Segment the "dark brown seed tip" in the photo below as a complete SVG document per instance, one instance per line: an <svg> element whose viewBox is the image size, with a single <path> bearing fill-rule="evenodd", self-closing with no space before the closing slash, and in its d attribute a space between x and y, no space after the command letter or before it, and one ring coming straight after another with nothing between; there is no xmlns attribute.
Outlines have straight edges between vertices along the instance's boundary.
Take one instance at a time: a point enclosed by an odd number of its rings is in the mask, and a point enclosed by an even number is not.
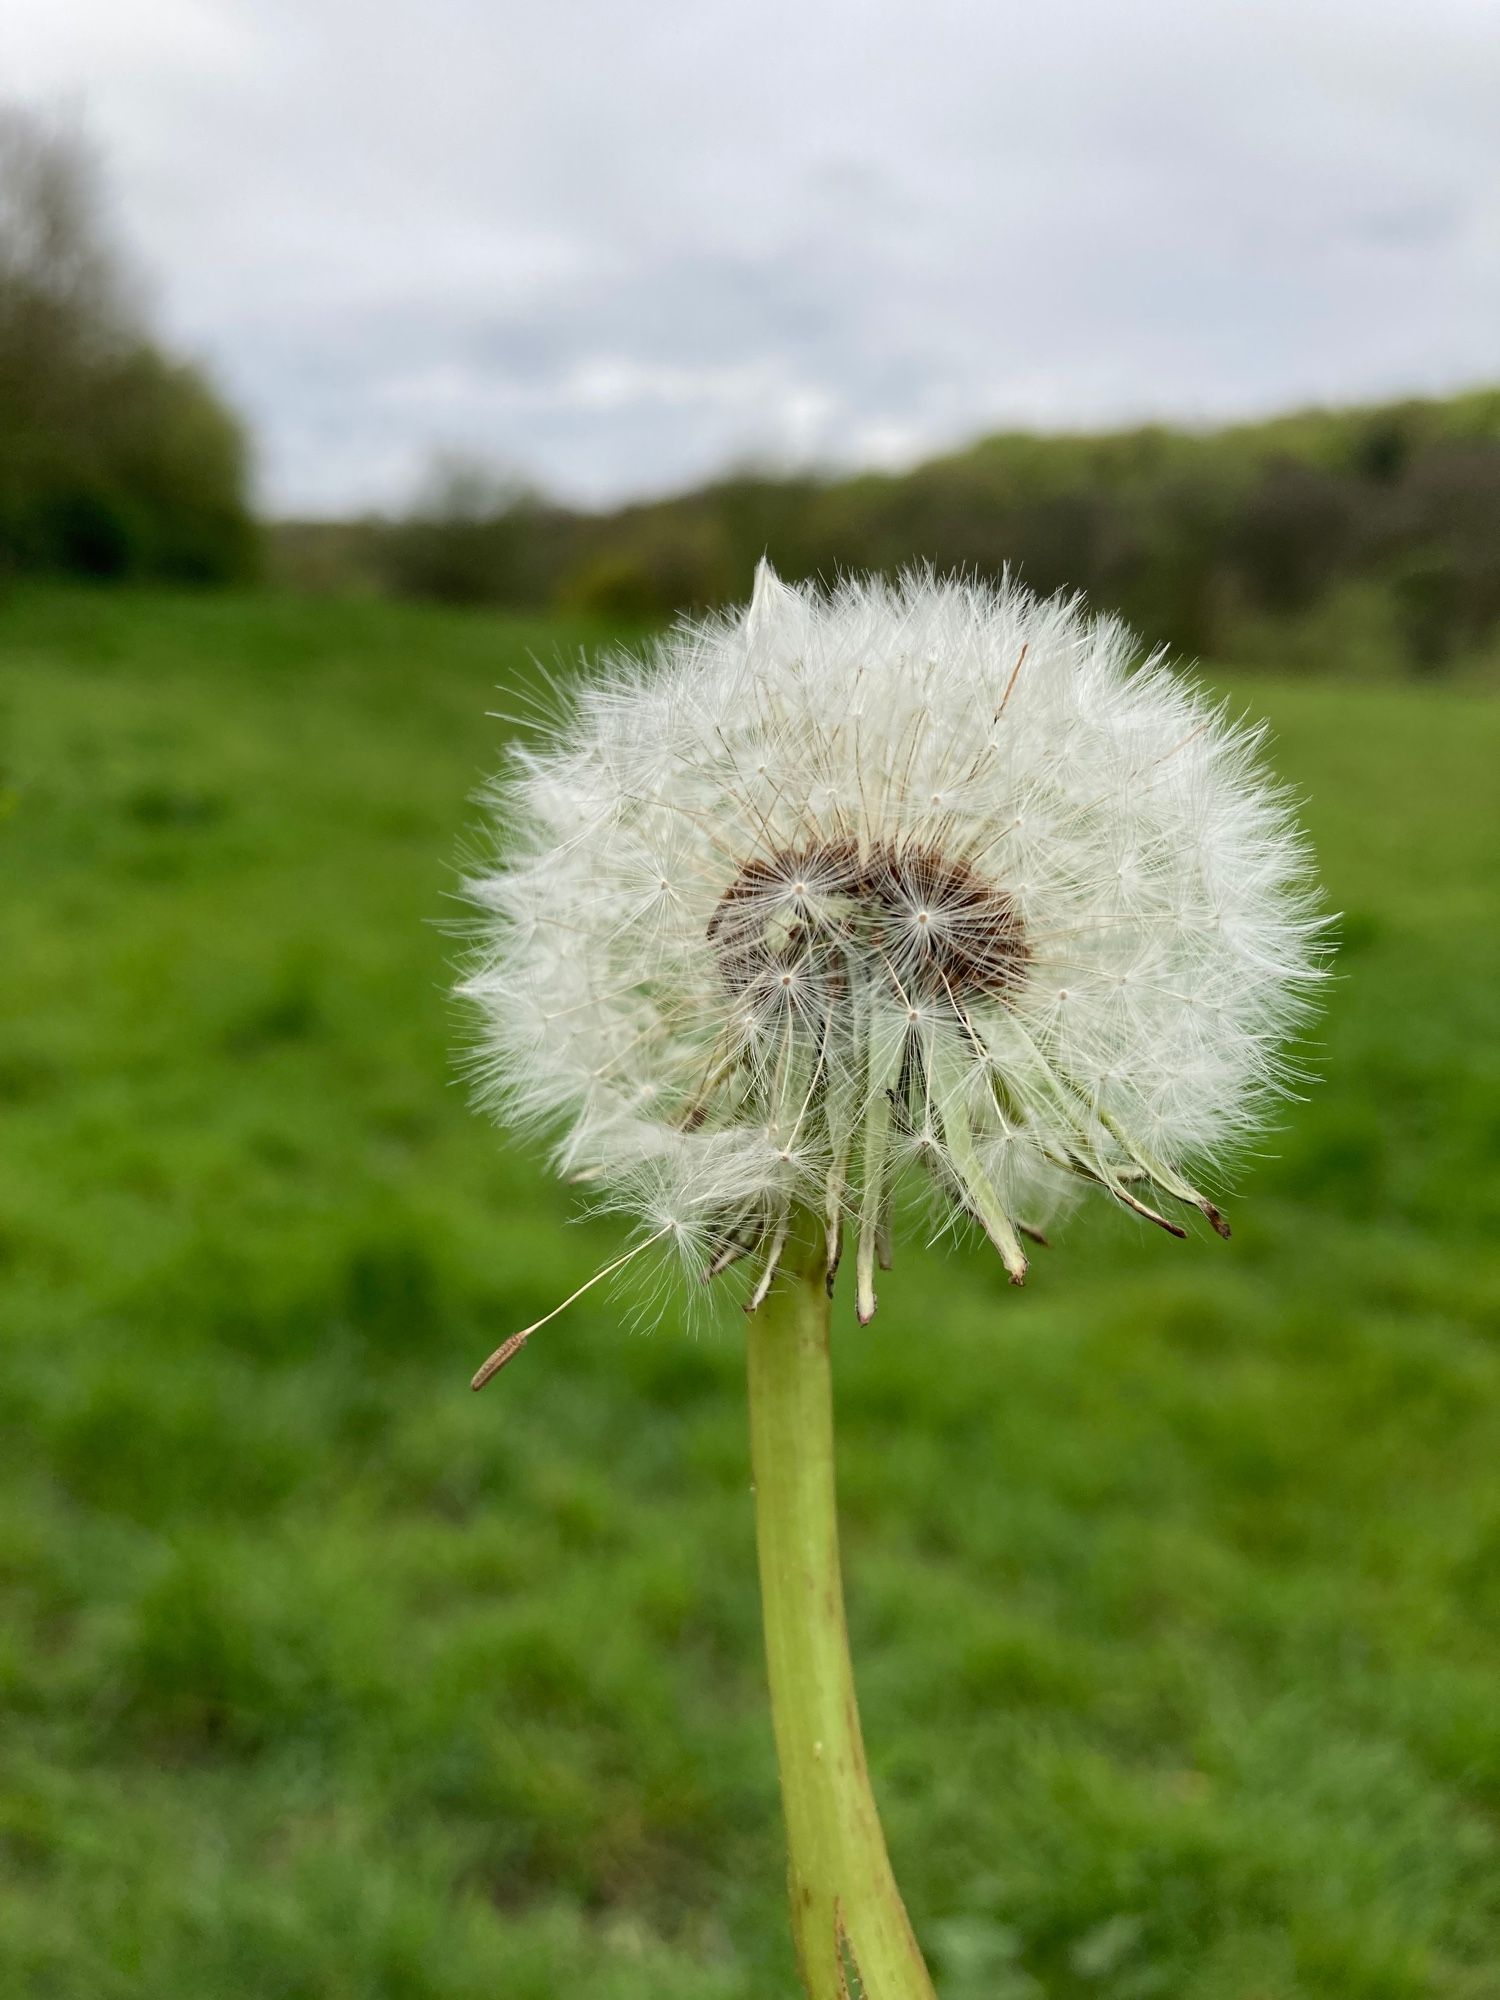
<svg viewBox="0 0 1500 2000"><path fill-rule="evenodd" d="M1204 1202L1203 1212L1217 1234L1224 1240L1230 1240L1232 1233L1230 1225L1220 1210L1210 1202Z"/></svg>
<svg viewBox="0 0 1500 2000"><path fill-rule="evenodd" d="M515 1357L528 1340L533 1329L529 1328L512 1336L497 1349L482 1365L471 1380L471 1390L478 1391Z"/></svg>

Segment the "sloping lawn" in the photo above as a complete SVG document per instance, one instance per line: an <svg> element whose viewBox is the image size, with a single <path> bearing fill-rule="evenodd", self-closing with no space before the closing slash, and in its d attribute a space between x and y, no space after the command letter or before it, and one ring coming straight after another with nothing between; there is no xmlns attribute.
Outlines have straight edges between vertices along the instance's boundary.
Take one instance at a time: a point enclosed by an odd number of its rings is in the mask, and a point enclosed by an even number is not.
<svg viewBox="0 0 1500 2000"><path fill-rule="evenodd" d="M643 1330L591 1293L479 1399L466 1378L494 1341L569 1291L620 1242L465 1109L443 935L468 794L499 755L496 684L600 631L358 605L45 592L0 603L0 1324L0 1992L56 2000L768 2000L793 1993L774 1764L762 1683L738 1325ZM1263 680L1231 691L1276 726L1276 763L1302 789L1345 947L1313 1058L1323 1080L1241 1181L1234 1242L1174 1244L1098 1207L1075 1219L1019 1295L987 1255L903 1258L868 1332L840 1305L842 1483L851 1619L871 1754L899 1875L946 2000L1491 2000L1500 1993L1500 871L1500 703L1474 696Z"/></svg>

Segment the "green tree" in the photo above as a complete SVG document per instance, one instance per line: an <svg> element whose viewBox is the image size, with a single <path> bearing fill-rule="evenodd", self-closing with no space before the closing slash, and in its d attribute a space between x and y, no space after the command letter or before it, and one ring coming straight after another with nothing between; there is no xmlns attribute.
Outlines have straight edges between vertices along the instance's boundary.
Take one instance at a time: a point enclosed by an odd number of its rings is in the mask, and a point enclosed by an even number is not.
<svg viewBox="0 0 1500 2000"><path fill-rule="evenodd" d="M164 352L148 331L142 291L128 260L111 239L98 162L78 133L16 106L0 106L0 572L63 571L107 577L153 576L205 583L243 576L257 565L257 534L247 499L248 457L244 430L199 369Z"/></svg>

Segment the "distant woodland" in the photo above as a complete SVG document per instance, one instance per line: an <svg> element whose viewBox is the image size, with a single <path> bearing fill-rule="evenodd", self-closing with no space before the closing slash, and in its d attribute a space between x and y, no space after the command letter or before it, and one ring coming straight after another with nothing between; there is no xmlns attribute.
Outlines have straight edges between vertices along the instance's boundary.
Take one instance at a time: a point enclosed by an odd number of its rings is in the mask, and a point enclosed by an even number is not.
<svg viewBox="0 0 1500 2000"><path fill-rule="evenodd" d="M742 598L762 552L789 578L832 577L848 569L893 572L915 561L991 577L1008 567L1041 592L1079 588L1097 605L1121 611L1145 637L1193 655L1317 669L1442 674L1500 648L1500 388L1443 399L1294 414L1201 434L1155 426L1099 435L1001 434L903 473L823 477L741 472L679 496L596 514L572 510L460 464L438 472L422 502L402 519L282 527L276 538L281 573L306 587L371 589L447 602L593 611L645 621Z"/></svg>

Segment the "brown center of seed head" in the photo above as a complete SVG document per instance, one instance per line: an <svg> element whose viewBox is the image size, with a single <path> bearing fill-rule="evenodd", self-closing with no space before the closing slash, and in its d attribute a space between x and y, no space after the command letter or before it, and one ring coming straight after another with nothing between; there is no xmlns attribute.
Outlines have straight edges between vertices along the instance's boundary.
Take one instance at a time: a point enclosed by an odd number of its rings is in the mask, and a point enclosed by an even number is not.
<svg viewBox="0 0 1500 2000"><path fill-rule="evenodd" d="M906 1004L1009 997L1021 986L1030 954L1020 916L1009 896L984 879L968 860L950 860L931 847L881 842L864 849L851 840L783 849L748 861L715 907L707 932L727 989L738 997L806 983L808 1000L833 1002L854 982L879 981Z"/></svg>

